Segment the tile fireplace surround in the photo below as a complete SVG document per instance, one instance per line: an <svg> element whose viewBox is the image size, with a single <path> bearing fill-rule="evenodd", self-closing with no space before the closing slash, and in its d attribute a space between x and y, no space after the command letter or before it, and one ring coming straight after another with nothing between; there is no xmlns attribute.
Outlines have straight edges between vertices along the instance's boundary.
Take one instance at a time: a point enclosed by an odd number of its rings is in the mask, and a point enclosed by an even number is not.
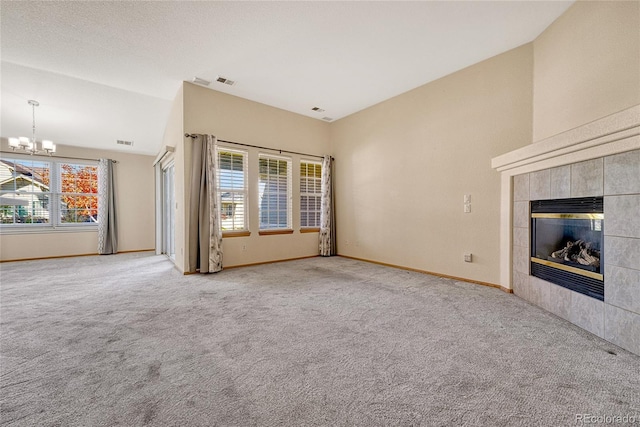
<svg viewBox="0 0 640 427"><path fill-rule="evenodd" d="M492 159L492 167L501 173L501 213L500 254L501 286L512 289L516 295L600 337L640 356L640 105L623 111ZM530 223L529 200L604 196L604 301L600 301L530 275Z"/></svg>

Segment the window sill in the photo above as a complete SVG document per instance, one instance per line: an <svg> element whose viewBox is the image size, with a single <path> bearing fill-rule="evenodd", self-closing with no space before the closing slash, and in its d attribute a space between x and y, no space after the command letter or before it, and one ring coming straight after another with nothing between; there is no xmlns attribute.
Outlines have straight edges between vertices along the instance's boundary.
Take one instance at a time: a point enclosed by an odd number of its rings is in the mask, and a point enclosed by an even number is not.
<svg viewBox="0 0 640 427"><path fill-rule="evenodd" d="M293 234L293 230L291 229L274 229L272 230L261 230L259 231L259 235L272 235L289 234Z"/></svg>
<svg viewBox="0 0 640 427"><path fill-rule="evenodd" d="M0 235L25 234L44 234L67 233L78 233L97 232L98 229L97 224L92 226L80 225L56 226L31 226L27 227L21 226L6 226L0 227Z"/></svg>
<svg viewBox="0 0 640 427"><path fill-rule="evenodd" d="M242 230L244 231L223 231L222 233L222 237L225 238L243 237L247 237L251 235L251 232L247 230Z"/></svg>
<svg viewBox="0 0 640 427"><path fill-rule="evenodd" d="M301 228L300 231L300 233L318 233L320 230L320 228Z"/></svg>

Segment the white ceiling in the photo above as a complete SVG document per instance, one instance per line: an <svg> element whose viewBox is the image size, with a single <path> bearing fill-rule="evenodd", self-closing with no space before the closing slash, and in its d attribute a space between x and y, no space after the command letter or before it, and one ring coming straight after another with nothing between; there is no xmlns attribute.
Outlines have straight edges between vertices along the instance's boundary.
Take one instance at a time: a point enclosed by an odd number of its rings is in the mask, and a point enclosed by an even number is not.
<svg viewBox="0 0 640 427"><path fill-rule="evenodd" d="M315 118L330 117L336 120L438 78L533 40L574 2L568 1L433 1L327 2L111 1L1 1L2 95L0 136L30 135L31 112L27 99L40 101L36 114L38 137L52 139L57 143L156 154L160 146L170 105L182 81L190 81L196 76L213 81L210 88ZM218 74L238 82L232 87L214 81ZM133 140L133 148L116 146L115 139ZM316 106L326 109L322 114L310 110Z"/></svg>

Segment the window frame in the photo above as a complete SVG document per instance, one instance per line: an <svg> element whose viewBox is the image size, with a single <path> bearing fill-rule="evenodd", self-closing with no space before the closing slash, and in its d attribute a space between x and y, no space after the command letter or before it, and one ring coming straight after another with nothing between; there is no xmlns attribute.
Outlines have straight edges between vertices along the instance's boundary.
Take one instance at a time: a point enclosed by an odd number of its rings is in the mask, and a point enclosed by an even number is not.
<svg viewBox="0 0 640 427"><path fill-rule="evenodd" d="M57 232L76 232L93 231L97 232L98 224L98 220L91 222L63 222L61 217L62 213L62 165L67 164L84 167L85 166L98 167L99 161L71 159L62 157L48 157L35 155L26 157L16 153L3 153L0 159L13 163L18 162L40 162L49 166L49 191L41 194L48 194L48 201L46 211L49 217L49 223L20 223L0 224L0 234L19 234ZM66 192L63 194L77 195L81 196L86 195L94 195L98 199L98 193L72 193ZM98 172L96 168L96 181L99 181Z"/></svg>
<svg viewBox="0 0 640 427"><path fill-rule="evenodd" d="M293 165L293 161L292 157L275 155L267 153L258 153L258 169L257 174L258 192L257 196L258 202L259 234L263 235L276 234L288 234L293 233L293 201L292 178L293 173L292 169ZM262 216L263 212L262 203L262 197L264 197L264 190L261 191L262 180L261 163L262 160L274 160L278 162L286 162L287 167L286 174L286 196L287 205L284 211L286 211L286 227L262 227ZM284 210L282 209L276 209L277 215Z"/></svg>
<svg viewBox="0 0 640 427"><path fill-rule="evenodd" d="M248 159L249 155L248 151L229 147L222 145L216 145L215 149L216 169L216 195L218 202L218 212L222 222L222 201L221 197L224 192L238 193L242 194L244 206L243 221L244 225L242 229L222 230L223 237L246 236L250 234L249 227L249 216L248 177ZM243 175L243 189L238 189L231 187L221 187L221 178L220 153L229 153L238 155L242 155ZM235 205L233 208L234 214L238 211Z"/></svg>
<svg viewBox="0 0 640 427"><path fill-rule="evenodd" d="M57 209L56 216L57 227L71 227L76 228L80 226L86 226L97 227L98 221L98 212L96 212L96 220L92 222L62 222L61 215L63 211L61 198L65 195L87 197L96 197L96 211L99 199L98 191L99 185L98 180L99 182L98 162L84 161L79 162L75 161L58 161L52 169L56 172L51 175L55 175L55 179L52 178L55 190L55 195L54 204L56 204L55 209ZM62 175L63 171L62 166L64 164L83 167L91 166L96 168L95 174L96 184L96 193L86 193L64 192L62 190L62 186L63 180Z"/></svg>
<svg viewBox="0 0 640 427"><path fill-rule="evenodd" d="M320 219L318 215L317 224L309 225L303 225L303 213L309 214L310 213L316 213L319 215L321 211L321 206L318 206L317 209L309 209L303 210L303 205L302 201L303 197L322 197L321 183L322 183L322 161L304 159L300 159L300 204L299 208L300 226L300 232L316 232L320 230ZM302 166L310 164L320 168L320 177L312 176L311 178L308 174L302 175ZM309 180L313 180L318 191L309 192ZM307 180L304 186L303 185L303 180ZM303 191L303 187L307 189L307 191Z"/></svg>

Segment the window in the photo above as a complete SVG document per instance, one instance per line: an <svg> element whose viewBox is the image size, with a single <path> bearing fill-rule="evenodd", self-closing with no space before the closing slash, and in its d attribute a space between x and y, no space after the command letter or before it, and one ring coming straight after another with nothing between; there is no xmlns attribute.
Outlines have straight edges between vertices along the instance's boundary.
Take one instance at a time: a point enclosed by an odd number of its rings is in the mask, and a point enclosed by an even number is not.
<svg viewBox="0 0 640 427"><path fill-rule="evenodd" d="M56 159L47 160L33 159L8 159L0 159L0 222L4 228L35 227L33 226L47 227L68 226L80 224L88 225L97 224L98 218L98 188L97 165L86 163L71 163Z"/></svg>
<svg viewBox="0 0 640 427"><path fill-rule="evenodd" d="M57 182L60 186L59 200L60 214L60 222L64 224L83 223L97 223L98 219L98 189L97 166L93 165L65 163L59 163L59 175L61 179Z"/></svg>
<svg viewBox="0 0 640 427"><path fill-rule="evenodd" d="M218 179L217 179L222 232L248 230L246 218L247 192L246 184L247 182L247 169L246 165L247 153L243 151L237 151L219 147L217 156L218 160Z"/></svg>
<svg viewBox="0 0 640 427"><path fill-rule="evenodd" d="M259 155L259 207L260 229L266 230L291 229L291 159L265 155Z"/></svg>
<svg viewBox="0 0 640 427"><path fill-rule="evenodd" d="M0 164L0 222L4 225L13 224L49 224L52 217L49 210L51 195L50 183L51 169L51 164L45 161L33 160L1 159Z"/></svg>
<svg viewBox="0 0 640 427"><path fill-rule="evenodd" d="M317 162L301 161L300 166L300 226L303 228L320 228L321 199L321 163Z"/></svg>
<svg viewBox="0 0 640 427"><path fill-rule="evenodd" d="M227 203L222 203L221 209L221 213L223 218L226 219L233 216L235 212L235 204L232 202L225 202Z"/></svg>

